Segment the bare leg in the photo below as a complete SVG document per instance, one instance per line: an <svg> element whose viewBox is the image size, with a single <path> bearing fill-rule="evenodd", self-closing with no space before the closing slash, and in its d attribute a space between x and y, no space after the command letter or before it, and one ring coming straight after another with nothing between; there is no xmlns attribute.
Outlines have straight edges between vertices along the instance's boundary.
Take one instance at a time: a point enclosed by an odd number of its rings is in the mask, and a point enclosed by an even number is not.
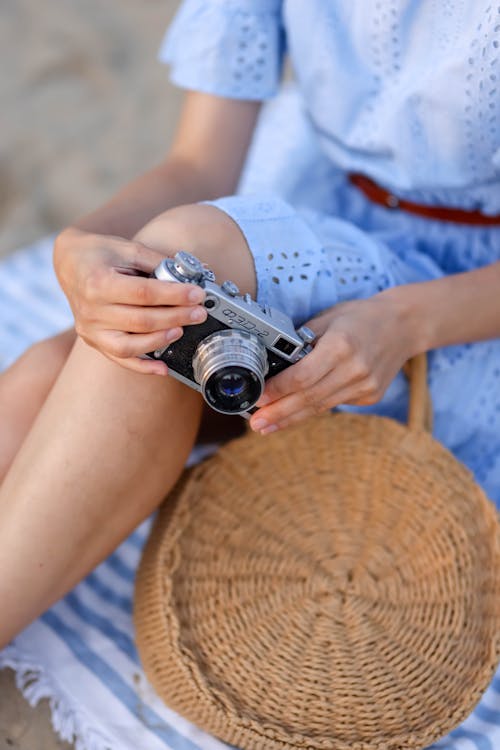
<svg viewBox="0 0 500 750"><path fill-rule="evenodd" d="M140 375L117 366L78 339L69 357L4 480L0 490L0 599L4 613L0 621L0 647L35 617L59 598L99 562L145 517L160 503L181 472L198 430L202 408L200 395L172 379ZM225 257L231 252L231 276L242 289L254 290L253 264L245 241L234 224L226 235L206 232L203 242L189 243L188 229L182 246L196 251L220 276L226 275ZM168 252L172 250L171 211L162 219L157 219L140 234L141 241L162 249L163 236L169 236Z"/></svg>
<svg viewBox="0 0 500 750"><path fill-rule="evenodd" d="M0 375L0 485L43 405L51 389L58 377L71 351L76 339L75 330L71 329L48 339L43 340L33 345L10 367ZM240 435L244 429L244 421L218 414L204 404L202 419L196 442L211 443Z"/></svg>
<svg viewBox="0 0 500 750"><path fill-rule="evenodd" d="M50 390L58 377L75 341L75 333L73 329L31 346L13 365L0 375L0 484L47 397Z"/></svg>

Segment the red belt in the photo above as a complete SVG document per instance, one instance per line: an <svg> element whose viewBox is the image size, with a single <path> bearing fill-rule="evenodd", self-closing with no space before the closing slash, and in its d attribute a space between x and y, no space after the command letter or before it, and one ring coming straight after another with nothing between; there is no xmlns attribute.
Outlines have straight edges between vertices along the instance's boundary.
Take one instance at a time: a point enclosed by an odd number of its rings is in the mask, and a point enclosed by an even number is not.
<svg viewBox="0 0 500 750"><path fill-rule="evenodd" d="M363 192L371 201L388 209L399 209L419 216L442 221L485 226L500 225L500 215L490 216L483 214L479 211L470 211L440 206L423 205L400 198L380 186L369 178L361 174L352 173L347 176L351 183Z"/></svg>

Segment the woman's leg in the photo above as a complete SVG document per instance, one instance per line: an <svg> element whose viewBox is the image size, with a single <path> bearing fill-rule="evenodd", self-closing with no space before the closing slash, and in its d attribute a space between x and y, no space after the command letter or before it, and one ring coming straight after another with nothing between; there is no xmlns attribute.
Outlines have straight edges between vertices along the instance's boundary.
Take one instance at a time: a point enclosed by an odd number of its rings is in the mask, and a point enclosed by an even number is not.
<svg viewBox="0 0 500 750"><path fill-rule="evenodd" d="M50 390L58 377L75 341L75 331L71 329L51 338L39 342L30 347L15 363L0 375L0 484L47 397Z"/></svg>
<svg viewBox="0 0 500 750"><path fill-rule="evenodd" d="M119 367L78 339L69 358L4 480L0 493L0 599L5 607L0 623L0 644L4 644L10 637L69 589L111 551L145 517L157 506L178 476L190 450L198 428L200 406L197 394L173 380L136 374Z"/></svg>
<svg viewBox="0 0 500 750"><path fill-rule="evenodd" d="M194 442L199 425L202 408L200 395L173 379L140 375L116 365L78 339L0 488L0 598L3 614L0 620L0 646L6 644L18 631L59 598L109 553L145 517L158 505L177 479ZM225 277L225 257L231 252L231 276L242 289L252 290L255 286L253 263L246 244L236 225L231 225L226 235L208 231L199 239L198 227L192 227L197 240L189 242L190 231L184 227L183 248L195 250L221 277ZM172 250L172 217L169 211L165 219L157 219L140 233L140 240L160 249ZM164 247L165 237L169 237L169 247Z"/></svg>

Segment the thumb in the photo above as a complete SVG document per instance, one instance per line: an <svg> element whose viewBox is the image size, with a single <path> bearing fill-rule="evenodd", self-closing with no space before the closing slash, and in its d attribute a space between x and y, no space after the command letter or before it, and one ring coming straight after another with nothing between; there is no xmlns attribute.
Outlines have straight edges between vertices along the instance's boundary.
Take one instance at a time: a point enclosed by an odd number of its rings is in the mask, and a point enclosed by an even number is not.
<svg viewBox="0 0 500 750"><path fill-rule="evenodd" d="M124 261L123 266L120 262L116 267L116 270L123 274L130 275L145 275L149 276L165 257L171 254L167 251L159 251L153 248L149 247L135 240L130 242L126 242L120 249L120 260ZM172 256L175 252L176 251L172 251Z"/></svg>

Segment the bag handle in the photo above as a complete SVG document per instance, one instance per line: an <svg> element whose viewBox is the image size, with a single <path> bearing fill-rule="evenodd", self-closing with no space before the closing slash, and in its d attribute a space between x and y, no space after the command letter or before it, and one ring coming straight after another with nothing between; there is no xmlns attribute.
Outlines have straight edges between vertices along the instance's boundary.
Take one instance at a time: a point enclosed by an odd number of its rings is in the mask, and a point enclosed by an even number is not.
<svg viewBox="0 0 500 750"><path fill-rule="evenodd" d="M409 360L404 367L404 371L409 380L409 392L408 425L411 430L418 431L427 431L432 433L433 416L432 411L432 402L427 380L427 357L426 353L422 353Z"/></svg>

